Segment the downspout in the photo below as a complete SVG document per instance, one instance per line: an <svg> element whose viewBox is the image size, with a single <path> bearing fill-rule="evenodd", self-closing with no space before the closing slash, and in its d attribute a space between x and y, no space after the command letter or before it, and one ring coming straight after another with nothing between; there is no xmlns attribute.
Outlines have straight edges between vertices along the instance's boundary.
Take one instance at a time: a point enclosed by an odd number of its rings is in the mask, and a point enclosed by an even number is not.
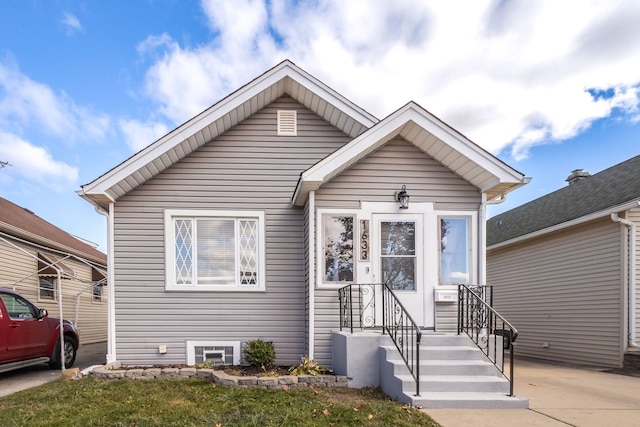
<svg viewBox="0 0 640 427"><path fill-rule="evenodd" d="M308 229L308 254L309 276L308 280L309 292L309 299L308 303L309 309L309 325L308 338L309 336L308 357L309 360L314 360L315 320L315 276L316 272L315 263L315 191L310 191L308 202L309 206Z"/></svg>
<svg viewBox="0 0 640 427"><path fill-rule="evenodd" d="M482 193L482 200L479 208L478 223L478 277L478 284L482 285L486 285L486 242L487 238L486 233L486 213L488 205L503 203L506 199L506 194L502 194L499 199L495 200L487 201L486 193Z"/></svg>
<svg viewBox="0 0 640 427"><path fill-rule="evenodd" d="M108 314L108 334L107 347L106 362L111 363L116 361L116 350L115 305L114 268L114 258L113 254L114 232L114 202L110 202L108 212L103 209L96 206L95 209L98 213L105 216L107 220L107 253L108 255L107 262Z"/></svg>
<svg viewBox="0 0 640 427"><path fill-rule="evenodd" d="M636 226L634 222L619 217L616 213L611 213L611 219L626 226L629 234L628 241L628 300L629 322L629 327L628 346L636 348L640 348L640 344L636 342L636 276L635 258L636 250Z"/></svg>

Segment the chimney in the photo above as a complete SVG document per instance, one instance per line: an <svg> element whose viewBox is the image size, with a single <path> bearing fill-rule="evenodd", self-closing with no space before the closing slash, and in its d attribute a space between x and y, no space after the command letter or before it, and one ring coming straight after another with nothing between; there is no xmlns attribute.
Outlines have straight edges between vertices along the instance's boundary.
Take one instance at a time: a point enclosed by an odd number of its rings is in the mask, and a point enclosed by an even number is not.
<svg viewBox="0 0 640 427"><path fill-rule="evenodd" d="M575 183L592 175L588 172L587 172L582 169L577 169L572 171L572 172L566 180L569 184L570 185Z"/></svg>

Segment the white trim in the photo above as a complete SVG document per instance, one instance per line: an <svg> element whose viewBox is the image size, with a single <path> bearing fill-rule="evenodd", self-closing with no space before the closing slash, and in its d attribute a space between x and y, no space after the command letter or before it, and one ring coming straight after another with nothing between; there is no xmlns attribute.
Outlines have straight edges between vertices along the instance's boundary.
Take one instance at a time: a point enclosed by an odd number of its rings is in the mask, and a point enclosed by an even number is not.
<svg viewBox="0 0 640 427"><path fill-rule="evenodd" d="M510 183L523 185L525 180L524 176L448 126L415 103L409 103L392 114L365 132L312 167L303 172L294 192L293 205L300 205L304 202L305 191L315 190L323 183L329 180L392 139L400 134L403 127L409 123L417 125L448 145L459 154L494 176L493 182L496 186L502 183ZM417 147L430 155L436 155L421 147ZM473 176L462 177L472 183Z"/></svg>
<svg viewBox="0 0 640 427"><path fill-rule="evenodd" d="M636 199L631 202L627 202L623 204L611 207L559 224L539 230L508 240L486 247L488 252L496 249L518 243L523 241L567 228L610 215L612 213L624 211L633 208L638 207L640 203L640 199ZM490 218L489 221L493 220L495 218Z"/></svg>
<svg viewBox="0 0 640 427"><path fill-rule="evenodd" d="M311 191L309 194L308 205L309 218L308 219L308 245L309 285L308 283L309 291L309 327L308 338L309 342L308 347L308 358L314 361L315 343L314 344L315 336L315 274L316 269L315 256L315 191Z"/></svg>
<svg viewBox="0 0 640 427"><path fill-rule="evenodd" d="M164 209L164 236L165 258L165 290L170 291L182 291L245 292L265 292L266 255L265 250L265 211L241 211L219 210L177 209ZM198 218L227 218L235 220L245 218L258 220L258 280L256 285L217 285L179 285L175 284L175 240L173 222L175 217Z"/></svg>
<svg viewBox="0 0 640 427"><path fill-rule="evenodd" d="M109 211L104 213L107 217L107 250L108 256L107 260L108 302L108 349L106 359L107 364L117 360L116 348L117 335L116 331L115 308L115 277L114 244L115 240L114 233L114 202L109 202Z"/></svg>
<svg viewBox="0 0 640 427"><path fill-rule="evenodd" d="M358 225L359 209L340 209L322 208L317 210L317 217L320 221L316 228L315 238L317 251L316 286L319 289L338 289L344 286L357 282L357 249L356 240L358 233ZM354 221L353 228L353 280L341 282L324 282L324 249L323 245L324 239L324 224L323 219L325 215L337 215L352 216Z"/></svg>
<svg viewBox="0 0 640 427"><path fill-rule="evenodd" d="M436 241L439 247L440 241L440 224L439 222L441 218L468 218L468 224L470 228L468 239L469 237L468 247L471 252L468 256L470 277L467 284L472 285L478 282L479 278L478 257L478 215L477 211L468 211L462 210L458 211L446 210L435 210L437 233ZM438 271L438 286L456 286L458 283L442 283L441 278L441 251L439 248L437 265Z"/></svg>
<svg viewBox="0 0 640 427"><path fill-rule="evenodd" d="M298 67L289 60L285 60L221 100L206 110L164 136L111 170L87 184L81 186L80 193L85 196L100 194L108 196L107 192L141 168L151 163L158 158L228 113L260 94L271 86L275 91L277 85L286 78L294 80L318 96L367 127L372 126L379 121L374 117Z"/></svg>
<svg viewBox="0 0 640 427"><path fill-rule="evenodd" d="M201 346L202 347L233 347L233 365L240 365L240 341L196 341L186 340L187 365L191 366L195 365L195 347Z"/></svg>

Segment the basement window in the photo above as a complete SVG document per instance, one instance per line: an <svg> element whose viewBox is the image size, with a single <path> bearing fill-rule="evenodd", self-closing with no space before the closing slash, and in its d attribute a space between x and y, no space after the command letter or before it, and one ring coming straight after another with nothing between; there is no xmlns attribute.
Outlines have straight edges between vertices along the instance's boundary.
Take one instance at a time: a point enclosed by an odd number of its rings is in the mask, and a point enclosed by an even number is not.
<svg viewBox="0 0 640 427"><path fill-rule="evenodd" d="M277 110L277 136L297 136L297 110Z"/></svg>
<svg viewBox="0 0 640 427"><path fill-rule="evenodd" d="M240 341L187 341L187 365L191 366L207 362L214 366L221 365L240 365Z"/></svg>

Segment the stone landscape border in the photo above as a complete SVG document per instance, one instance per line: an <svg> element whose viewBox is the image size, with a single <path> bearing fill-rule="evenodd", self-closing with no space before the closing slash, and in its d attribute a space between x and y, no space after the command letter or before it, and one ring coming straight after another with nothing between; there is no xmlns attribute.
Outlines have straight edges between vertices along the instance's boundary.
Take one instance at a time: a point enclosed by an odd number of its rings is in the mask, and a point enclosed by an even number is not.
<svg viewBox="0 0 640 427"><path fill-rule="evenodd" d="M294 387L306 387L311 386L319 388L342 387L348 387L348 381L346 376L334 375L302 375L296 376L292 375L278 376L238 376L230 375L221 370L190 367L179 368L171 367L160 368L156 367L122 368L121 362L114 362L93 369L92 376L99 379L118 380L182 379L201 379L210 381L217 384L234 387L247 388L278 389L286 389Z"/></svg>

